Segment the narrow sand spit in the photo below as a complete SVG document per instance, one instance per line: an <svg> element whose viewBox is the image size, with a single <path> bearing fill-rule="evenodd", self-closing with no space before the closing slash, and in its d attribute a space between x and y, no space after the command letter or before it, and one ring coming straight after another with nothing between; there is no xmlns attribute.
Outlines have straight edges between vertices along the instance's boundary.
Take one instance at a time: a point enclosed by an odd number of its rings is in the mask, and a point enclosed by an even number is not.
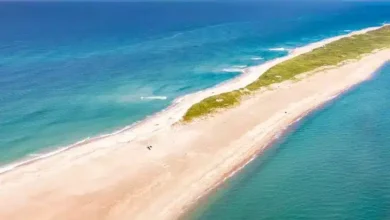
<svg viewBox="0 0 390 220"><path fill-rule="evenodd" d="M294 50L289 56L272 61L258 67L254 67L238 78L211 89L183 97L175 105L132 128L104 137L86 142L78 146L58 154L25 165L0 175L0 219L35 220L110 219L175 219L201 196L246 163L263 149L284 129L303 115L349 88L369 78L374 71L390 59L390 50L382 50L366 56L359 61L351 62L339 67L322 71L296 82L285 82L274 86L273 90L258 93L244 100L240 106L222 112L206 119L183 125L175 124L190 106L208 96L243 87L256 79L270 67L278 63L324 45L342 37L335 37ZM146 149L150 145L154 147L150 150ZM364 33L367 29L357 33Z"/></svg>

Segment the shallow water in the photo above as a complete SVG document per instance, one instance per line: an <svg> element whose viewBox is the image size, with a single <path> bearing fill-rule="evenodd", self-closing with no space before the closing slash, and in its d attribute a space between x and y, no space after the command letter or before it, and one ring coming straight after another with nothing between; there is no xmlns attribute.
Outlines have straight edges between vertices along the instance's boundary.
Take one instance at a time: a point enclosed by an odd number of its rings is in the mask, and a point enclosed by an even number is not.
<svg viewBox="0 0 390 220"><path fill-rule="evenodd" d="M292 128L290 132L268 149L266 153L255 160L215 192L195 210L188 218L200 220L213 219L354 219L389 219L390 197L390 101L390 63L387 63L372 80L365 82L308 116Z"/></svg>
<svg viewBox="0 0 390 220"><path fill-rule="evenodd" d="M270 50L274 48L292 48L357 29L378 25L390 20L389 3L308 3L296 5L284 3L155 3L47 3L12 3L0 2L0 165L16 159L72 143L88 137L113 131L142 119L168 106L176 97L210 87L235 76L246 66L252 66L286 54L282 49Z"/></svg>

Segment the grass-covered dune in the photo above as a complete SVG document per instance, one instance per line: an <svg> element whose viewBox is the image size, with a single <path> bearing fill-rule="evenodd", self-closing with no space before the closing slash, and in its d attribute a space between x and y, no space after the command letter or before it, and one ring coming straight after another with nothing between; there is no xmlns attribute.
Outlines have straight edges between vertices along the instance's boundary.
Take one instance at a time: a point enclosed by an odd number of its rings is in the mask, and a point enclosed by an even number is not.
<svg viewBox="0 0 390 220"><path fill-rule="evenodd" d="M288 60L276 65L268 70L255 81L244 88L209 97L194 105L187 111L183 118L187 122L199 117L208 115L218 110L238 104L243 97L252 93L260 88L284 81L294 79L297 75L315 70L322 67L333 66L337 65L345 61L353 59L358 59L363 55L372 52L377 49L381 49L390 47L390 26L385 26L379 29L362 34L350 36L333 42L309 52Z"/></svg>

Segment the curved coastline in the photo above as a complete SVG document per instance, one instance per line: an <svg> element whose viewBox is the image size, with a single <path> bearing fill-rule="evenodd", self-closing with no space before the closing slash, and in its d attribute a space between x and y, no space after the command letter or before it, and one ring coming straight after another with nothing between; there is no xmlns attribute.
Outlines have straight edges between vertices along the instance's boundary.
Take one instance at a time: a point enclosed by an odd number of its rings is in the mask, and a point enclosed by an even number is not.
<svg viewBox="0 0 390 220"><path fill-rule="evenodd" d="M43 152L35 154L31 157L23 158L14 162L0 166L0 175L4 173L9 172L21 166L27 165L46 158L51 157L74 148L83 146L92 142L99 141L117 135L121 135L129 136L122 141L127 143L138 137L146 137L152 135L155 131L169 127L181 121L182 118L190 107L208 97L242 88L253 82L270 68L280 63L305 53L342 38L365 33L388 25L390 24L385 23L381 26L369 27L342 35L332 37L300 47L290 50L288 55L268 61L262 64L256 66L252 66L244 69L241 74L236 77L204 90L182 96L175 99L170 106L160 111L148 116L142 120L133 123L111 133L101 135L94 137L88 137L73 144L62 147L53 148ZM151 130L145 130L144 126L152 126ZM162 121L164 121L164 125L160 126ZM157 127L152 125L158 124Z"/></svg>
<svg viewBox="0 0 390 220"><path fill-rule="evenodd" d="M231 168L226 170L223 174L219 175L219 179L218 179L207 187L189 202L182 207L180 212L173 214L169 219L186 219L192 216L199 204L201 204L204 200L224 183L243 169L254 160L260 156L266 150L270 147L284 135L293 129L301 120L314 111L318 110L335 101L341 96L360 85L360 83L370 79L375 76L375 73L387 62L385 62L375 67L370 71L366 73L367 75L355 82L328 96L325 95L317 100L312 100L314 104L290 118L285 123L280 126L270 127L269 129L268 136L264 137L260 145L253 150L250 150L239 156L238 163L235 163ZM390 60L390 50L386 49L388 58L388 63ZM370 55L376 55L374 53Z"/></svg>
<svg viewBox="0 0 390 220"><path fill-rule="evenodd" d="M126 130L119 131L114 135L108 135L97 140L87 140L83 147L74 147L72 151L67 151L45 159L0 175L0 196L9 202L0 207L0 218L9 219L49 219L126 219L175 219L190 207L199 199L243 167L260 153L288 127L311 111L357 84L369 78L375 70L390 58L390 50L382 50L366 56L359 60L304 78L297 82L283 82L276 85L278 89L268 90L249 97L240 105L216 115L212 119L198 120L188 124L176 124L182 117L188 107L198 100L209 94L213 95L246 83L262 74L256 67L236 78L215 87L179 98L168 108ZM268 62L275 65L279 62L283 62L283 58ZM146 150L145 146L153 143L153 151ZM296 51L311 51L307 46ZM312 49L324 45L317 42ZM79 212L70 212L76 208ZM263 66L261 70L268 70ZM266 108L263 103L268 103Z"/></svg>
<svg viewBox="0 0 390 220"><path fill-rule="evenodd" d="M283 136L290 131L303 119L312 112L320 109L332 102L358 85L358 84L347 88L325 99L320 103L308 109L292 119L283 127L279 129L279 132L272 135L269 138L263 146L245 157L246 158L242 158L241 163L236 164L232 169L225 173L220 179L210 186L200 194L183 208L181 212L174 217L181 220L187 219L196 209L198 205L202 203L202 199L205 199L216 190L224 183L242 170L253 161L260 156L263 152L269 148Z"/></svg>
<svg viewBox="0 0 390 220"><path fill-rule="evenodd" d="M327 108L339 99L343 98L342 96L346 95L353 90L357 89L361 84L371 80L380 72L383 67L390 64L390 49L386 49L388 52L388 61L386 61L372 70L370 74L360 81L347 87L328 97L322 100L322 102L318 103L290 120L290 122L283 127L279 129L280 133L275 133L271 136L269 138L265 144L264 144L251 154L242 159L241 163L236 164L230 171L225 173L217 182L210 186L206 189L190 203L188 203L185 207L174 219L178 219L182 220L187 219L193 219L192 216L197 216L196 209L201 206L203 202L206 202L207 198L217 191L222 185L231 178L242 170L260 156L262 155L262 153L268 149L273 147L275 143L279 141L282 137L295 131L297 127L302 123L300 122L310 115Z"/></svg>

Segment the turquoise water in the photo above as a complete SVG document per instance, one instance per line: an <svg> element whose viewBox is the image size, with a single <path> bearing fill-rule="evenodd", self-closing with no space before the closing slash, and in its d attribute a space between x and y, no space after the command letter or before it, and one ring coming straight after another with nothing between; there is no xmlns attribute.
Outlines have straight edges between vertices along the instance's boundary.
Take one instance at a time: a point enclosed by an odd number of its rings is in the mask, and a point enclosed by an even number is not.
<svg viewBox="0 0 390 220"><path fill-rule="evenodd" d="M373 220L390 218L390 101L390 62L379 71L373 79L362 84L311 114L296 125L280 140L268 149L266 153L255 160L215 192L192 213L192 219L204 220L219 219L244 219L248 220L275 219L330 219Z"/></svg>
<svg viewBox="0 0 390 220"><path fill-rule="evenodd" d="M378 25L390 20L390 3L320 3L316 1L294 4L277 1L252 3L192 2L149 3L103 2L96 3L78 2L37 3L19 2L0 2L0 164L6 163L72 143L89 137L111 132L140 120L165 108L177 97L210 87L238 75L241 68L259 64L271 59L285 55L287 51L277 52L268 49L277 47L292 48L357 29Z"/></svg>

